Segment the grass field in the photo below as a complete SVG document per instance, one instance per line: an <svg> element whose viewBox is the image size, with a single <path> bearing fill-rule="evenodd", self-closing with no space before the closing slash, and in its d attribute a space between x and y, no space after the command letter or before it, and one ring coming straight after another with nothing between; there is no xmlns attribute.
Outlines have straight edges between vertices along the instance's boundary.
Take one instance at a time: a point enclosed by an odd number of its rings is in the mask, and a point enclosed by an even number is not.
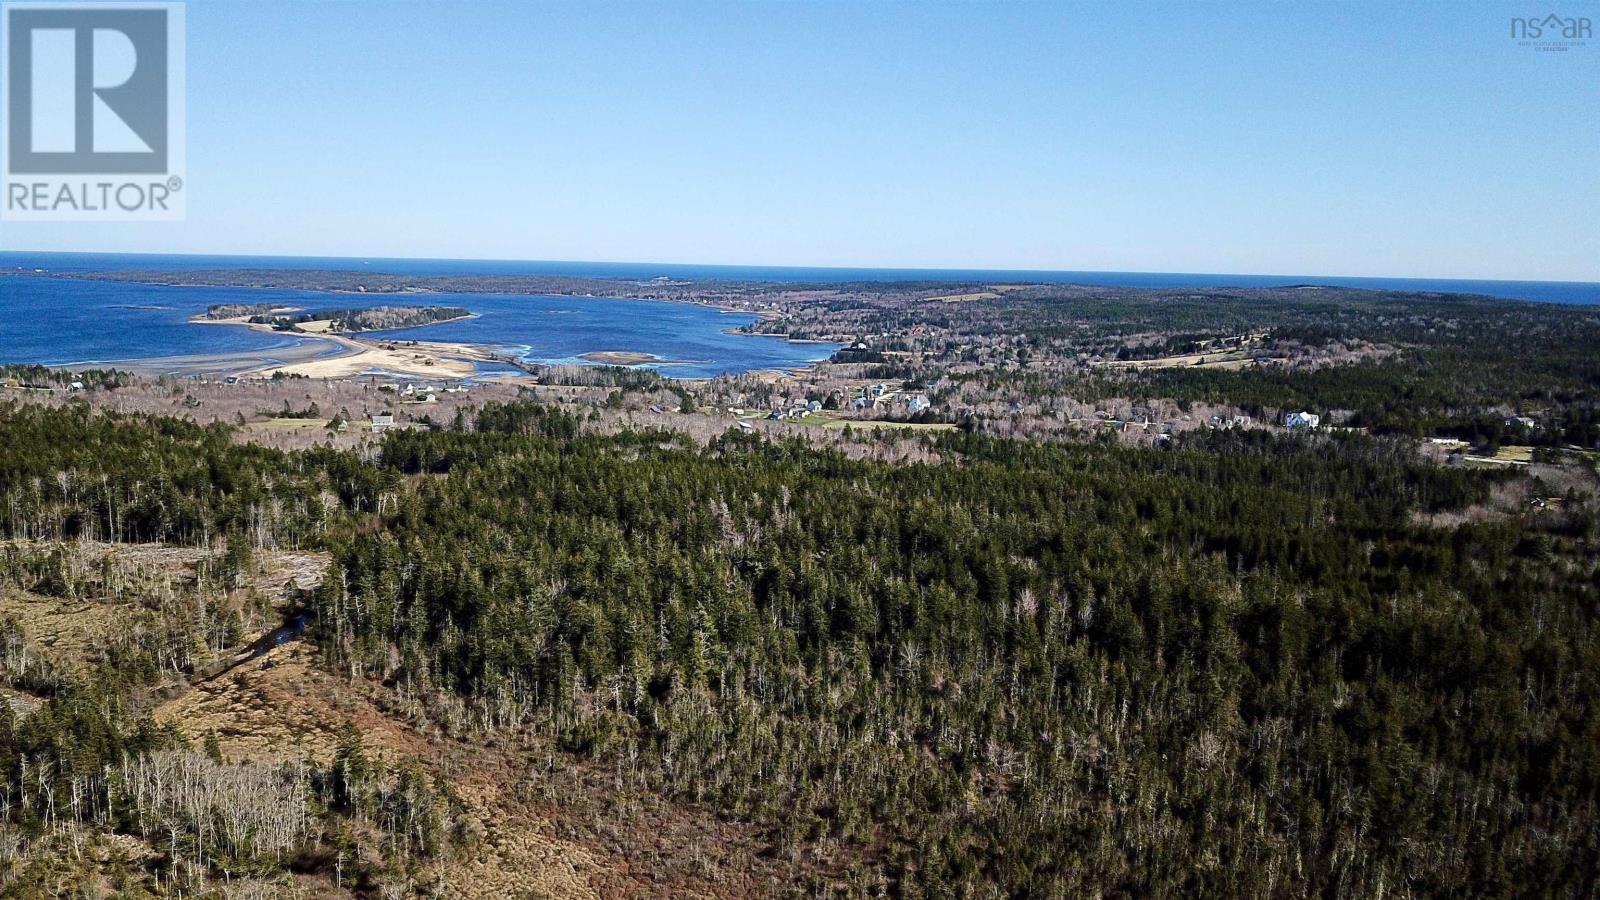
<svg viewBox="0 0 1600 900"><path fill-rule="evenodd" d="M263 421L247 423L244 427L246 431L265 433L274 433L313 432L325 429L330 420L326 418L274 418Z"/></svg>
<svg viewBox="0 0 1600 900"><path fill-rule="evenodd" d="M1240 369L1254 365L1257 361L1244 352L1232 351L1228 352L1199 353L1149 359L1109 361L1101 364L1109 367L1122 368L1145 368L1154 369L1188 367L1194 367L1216 369Z"/></svg>
<svg viewBox="0 0 1600 900"><path fill-rule="evenodd" d="M835 419L829 419L821 423L823 427L834 428L843 428L847 426L857 429L898 429L924 431L951 431L956 429L957 425L946 423L909 423L886 421L870 421Z"/></svg>

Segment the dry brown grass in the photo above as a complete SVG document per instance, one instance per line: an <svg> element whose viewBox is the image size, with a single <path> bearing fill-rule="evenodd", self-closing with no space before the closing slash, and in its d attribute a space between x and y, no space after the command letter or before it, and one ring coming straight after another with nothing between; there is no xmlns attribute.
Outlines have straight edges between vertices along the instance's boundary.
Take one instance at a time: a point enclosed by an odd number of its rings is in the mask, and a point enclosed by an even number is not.
<svg viewBox="0 0 1600 900"><path fill-rule="evenodd" d="M1171 368L1199 368L1233 370L1247 368L1257 364L1257 360L1249 355L1248 350L1227 352L1197 353L1149 359L1107 361L1100 364L1110 368L1158 369Z"/></svg>
<svg viewBox="0 0 1600 900"><path fill-rule="evenodd" d="M1499 448L1494 456L1495 460L1506 462L1515 462L1532 463L1534 448L1530 446L1508 445Z"/></svg>
<svg viewBox="0 0 1600 900"><path fill-rule="evenodd" d="M443 864L437 872L443 896L479 900L508 898L601 898L601 894L591 885L588 874L605 866L583 847L540 834L538 829L519 822L490 825L482 842L471 855Z"/></svg>
<svg viewBox="0 0 1600 900"><path fill-rule="evenodd" d="M299 641L284 644L219 676L196 684L192 689L154 709L157 722L172 724L197 743L214 731L226 760L268 762L307 758L324 765L332 758L346 723L354 726L376 757L390 761L430 758L426 739L377 708L365 693L315 666L315 649Z"/></svg>
<svg viewBox="0 0 1600 900"><path fill-rule="evenodd" d="M0 591L0 616L14 619L37 652L58 672L86 672L108 642L113 631L123 626L135 608L131 603L108 602L91 599L66 599L41 596L11 589Z"/></svg>
<svg viewBox="0 0 1600 900"><path fill-rule="evenodd" d="M113 568L141 588L125 588L121 596L54 597L32 593L12 587L0 588L0 616L14 619L31 645L60 673L82 673L93 665L118 632L130 628L141 609L138 599L141 592L167 590L194 577L194 566L209 553L203 549L152 544L110 544L97 541L67 544L74 556L73 566L83 569ZM287 602L289 588L307 590L319 584L329 558L324 553L263 551L258 554L259 566L241 589L261 595L271 605L279 608ZM39 550L49 545L26 542Z"/></svg>

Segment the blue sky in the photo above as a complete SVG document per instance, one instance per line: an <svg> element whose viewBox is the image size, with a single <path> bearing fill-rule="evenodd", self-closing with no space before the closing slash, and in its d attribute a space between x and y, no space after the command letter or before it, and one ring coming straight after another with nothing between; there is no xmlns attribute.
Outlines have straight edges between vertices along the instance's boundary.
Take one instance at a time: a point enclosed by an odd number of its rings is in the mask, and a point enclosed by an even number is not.
<svg viewBox="0 0 1600 900"><path fill-rule="evenodd" d="M798 265L956 267L1600 280L1600 40L1565 53L1537 53L1509 37L1509 17L1549 9L1487 3L1194 3L1136 6L1024 3L311 3L192 0L188 5L188 220L182 223L0 225L3 249L456 257ZM1561 0L1556 11L1600 21L1600 4Z"/></svg>

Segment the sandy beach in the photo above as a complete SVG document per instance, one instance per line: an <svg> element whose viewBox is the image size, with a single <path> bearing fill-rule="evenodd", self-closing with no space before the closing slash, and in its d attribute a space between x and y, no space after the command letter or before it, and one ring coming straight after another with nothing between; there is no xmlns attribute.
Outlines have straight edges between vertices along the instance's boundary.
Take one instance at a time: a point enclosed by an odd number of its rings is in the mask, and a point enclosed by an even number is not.
<svg viewBox="0 0 1600 900"><path fill-rule="evenodd" d="M286 375L301 375L313 378L346 378L377 370L398 374L458 379L472 376L476 370L470 359L487 359L487 353L470 345L423 342L373 341L330 334L315 339L333 342L341 349L335 353L285 365L268 365L251 373L269 377L280 372Z"/></svg>
<svg viewBox="0 0 1600 900"><path fill-rule="evenodd" d="M602 364L623 366L662 362L666 361L651 353L632 351L594 351L582 354L580 358L588 361Z"/></svg>
<svg viewBox="0 0 1600 900"><path fill-rule="evenodd" d="M236 326L296 339L294 346L265 350L142 359L115 363L118 368L143 374L172 375L209 374L267 377L280 373L315 378L346 378L379 371L402 375L456 379L470 377L476 370L471 360L488 360L490 355L483 348L457 343L366 339L331 333L281 332L269 326L248 322L249 316L221 319L197 316L190 319L192 324Z"/></svg>

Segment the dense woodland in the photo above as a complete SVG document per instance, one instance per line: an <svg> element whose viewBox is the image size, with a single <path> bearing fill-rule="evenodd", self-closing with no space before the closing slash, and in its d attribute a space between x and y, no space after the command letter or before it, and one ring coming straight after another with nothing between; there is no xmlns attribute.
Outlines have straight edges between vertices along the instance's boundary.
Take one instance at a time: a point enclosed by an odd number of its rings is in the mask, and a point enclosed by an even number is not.
<svg viewBox="0 0 1600 900"><path fill-rule="evenodd" d="M378 306L362 308L321 309L295 313L266 313L250 315L249 323L267 325L281 331L289 331L307 323L330 322L327 330L342 333L352 333L416 327L471 316L470 312L463 307L440 306Z"/></svg>
<svg viewBox="0 0 1600 900"><path fill-rule="evenodd" d="M554 755L527 760L527 790L563 777L559 759L605 766L628 784L756 826L804 878L788 891L903 896L1592 896L1599 876L1600 525L1585 498L1540 512L1476 515L1515 473L1430 466L1403 444L1356 435L1302 438L1222 431L1188 436L1167 449L1035 444L955 432L924 438L937 462L899 466L732 432L704 447L662 430L593 434L570 412L523 402L487 406L447 427L390 431L375 454L323 449L289 454L233 441L228 427L11 404L0 410L0 529L8 539L162 541L216 548L218 578L242 564L234 547L307 547L332 551L330 572L307 602L312 639L329 671L391 691L403 714L459 734L519 734L549 744ZM110 660L101 672L63 677L8 667L8 680L48 690L40 711L0 721L1 814L25 833L40 834L46 814L136 833L164 822L183 859L214 871L326 865L352 820L384 821L391 868L455 846L448 792L420 773L373 773L355 739L325 771L244 771L141 719L122 673L147 670ZM172 770L217 786L213 798L246 788L297 814L225 827L227 802L202 809L154 788ZM48 559L11 556L5 575L50 590Z"/></svg>

